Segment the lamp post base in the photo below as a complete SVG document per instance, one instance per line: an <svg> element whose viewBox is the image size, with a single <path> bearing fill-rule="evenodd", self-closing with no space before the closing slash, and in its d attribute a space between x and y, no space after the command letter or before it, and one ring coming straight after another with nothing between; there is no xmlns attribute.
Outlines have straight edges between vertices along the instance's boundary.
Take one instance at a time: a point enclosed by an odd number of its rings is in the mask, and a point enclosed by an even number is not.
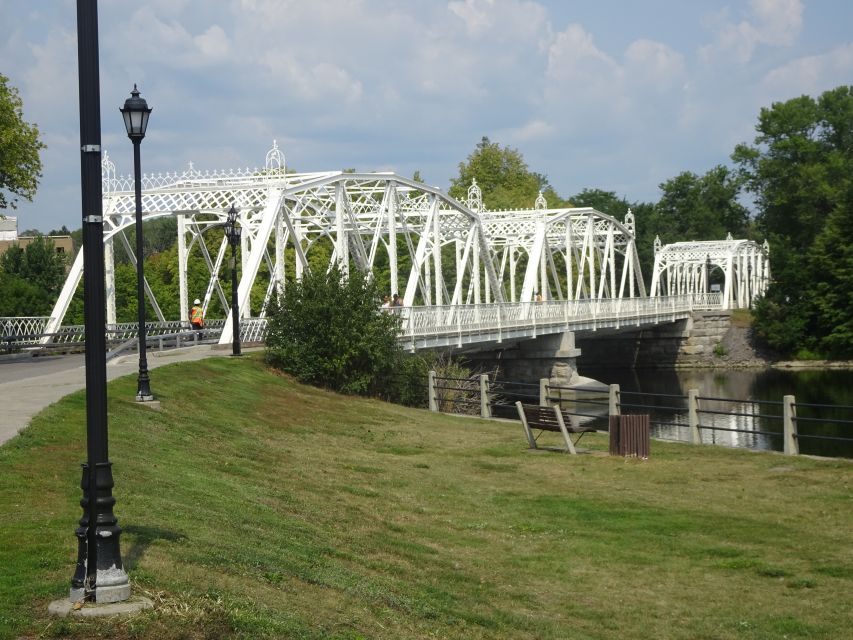
<svg viewBox="0 0 853 640"><path fill-rule="evenodd" d="M96 580L96 587L94 595L94 602L101 604L121 602L128 600L131 595L131 586L126 572L120 568L112 567L106 570L98 570ZM69 601L74 602L82 602L87 599L88 593L86 589L72 586L69 592Z"/></svg>
<svg viewBox="0 0 853 640"><path fill-rule="evenodd" d="M51 602L48 607L48 612L52 615L60 617L66 617L85 618L120 615L132 615L144 610L153 608L153 601L143 596L137 596L119 603L88 603L80 608L75 608L76 601L72 599L62 599Z"/></svg>

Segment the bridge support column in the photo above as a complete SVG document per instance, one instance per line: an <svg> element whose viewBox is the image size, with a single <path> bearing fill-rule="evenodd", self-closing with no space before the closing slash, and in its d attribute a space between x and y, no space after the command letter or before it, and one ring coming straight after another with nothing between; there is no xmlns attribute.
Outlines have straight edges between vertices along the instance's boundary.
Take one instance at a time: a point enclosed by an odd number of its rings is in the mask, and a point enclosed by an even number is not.
<svg viewBox="0 0 853 640"><path fill-rule="evenodd" d="M553 386L569 386L578 382L578 377L576 361L581 352L575 345L575 336L573 332L566 332L539 336L538 338L521 342L518 350L504 351L501 364L504 369L506 379L515 380L537 380L547 377Z"/></svg>

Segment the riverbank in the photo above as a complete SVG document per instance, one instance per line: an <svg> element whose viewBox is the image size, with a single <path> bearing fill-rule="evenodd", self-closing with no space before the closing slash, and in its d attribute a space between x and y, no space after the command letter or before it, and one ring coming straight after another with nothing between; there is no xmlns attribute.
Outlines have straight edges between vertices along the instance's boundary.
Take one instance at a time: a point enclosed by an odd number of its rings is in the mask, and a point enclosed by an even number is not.
<svg viewBox="0 0 853 640"><path fill-rule="evenodd" d="M853 361L817 360L783 360L779 355L768 350L757 348L752 335L752 328L748 320L738 316L732 316L731 324L716 348L701 361L685 362L677 362L673 367L679 369L710 368L736 369L751 368L767 368L809 370L840 369L853 369Z"/></svg>
<svg viewBox="0 0 853 640"><path fill-rule="evenodd" d="M156 607L128 621L60 621L47 617L46 603L67 593L77 547L73 532L80 515L79 463L84 457L85 394L78 392L43 411L25 432L0 448L0 509L4 513L0 559L0 637L216 638L568 638L832 638L842 637L853 624L850 609L838 606L840 594L853 592L853 512L838 506L850 500L853 466L847 463L654 441L648 461L607 456L607 434L585 436L582 456L528 452L519 424L454 417L306 388L267 369L256 355L239 359L215 358L158 369L160 412L133 403L134 375L109 383L110 447L124 562L136 593L149 595Z"/></svg>

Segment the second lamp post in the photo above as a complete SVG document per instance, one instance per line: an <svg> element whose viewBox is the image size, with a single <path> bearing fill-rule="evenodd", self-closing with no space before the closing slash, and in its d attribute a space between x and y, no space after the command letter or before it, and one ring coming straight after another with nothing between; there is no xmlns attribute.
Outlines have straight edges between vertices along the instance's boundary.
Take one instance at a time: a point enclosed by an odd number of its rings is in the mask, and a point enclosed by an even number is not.
<svg viewBox="0 0 853 640"><path fill-rule="evenodd" d="M143 245L141 191L140 144L145 135L151 110L135 85L133 91L120 110L123 116L128 136L133 143L134 155L134 177L136 220L135 222L136 244L137 295L138 313L139 362L138 382L136 400L141 401L152 401L154 397L150 389L150 380L148 370L146 352L145 301L144 290Z"/></svg>
<svg viewBox="0 0 853 640"><path fill-rule="evenodd" d="M225 230L225 234L231 247L231 309L233 333L232 342L232 355L237 356L241 355L239 319L238 290L236 264L236 249L240 242L242 228L237 224L237 219L238 213L233 205L228 212L226 221L224 226Z"/></svg>

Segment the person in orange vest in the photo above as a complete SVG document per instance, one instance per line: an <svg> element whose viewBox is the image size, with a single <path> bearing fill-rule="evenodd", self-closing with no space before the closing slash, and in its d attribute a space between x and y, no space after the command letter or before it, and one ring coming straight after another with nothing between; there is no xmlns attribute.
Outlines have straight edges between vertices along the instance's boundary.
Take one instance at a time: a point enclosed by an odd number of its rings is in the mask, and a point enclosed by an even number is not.
<svg viewBox="0 0 853 640"><path fill-rule="evenodd" d="M194 299L194 305L191 310L191 317L190 319L192 327L197 330L202 330L204 326L204 312L199 299ZM201 338L203 334L199 333L199 338Z"/></svg>

